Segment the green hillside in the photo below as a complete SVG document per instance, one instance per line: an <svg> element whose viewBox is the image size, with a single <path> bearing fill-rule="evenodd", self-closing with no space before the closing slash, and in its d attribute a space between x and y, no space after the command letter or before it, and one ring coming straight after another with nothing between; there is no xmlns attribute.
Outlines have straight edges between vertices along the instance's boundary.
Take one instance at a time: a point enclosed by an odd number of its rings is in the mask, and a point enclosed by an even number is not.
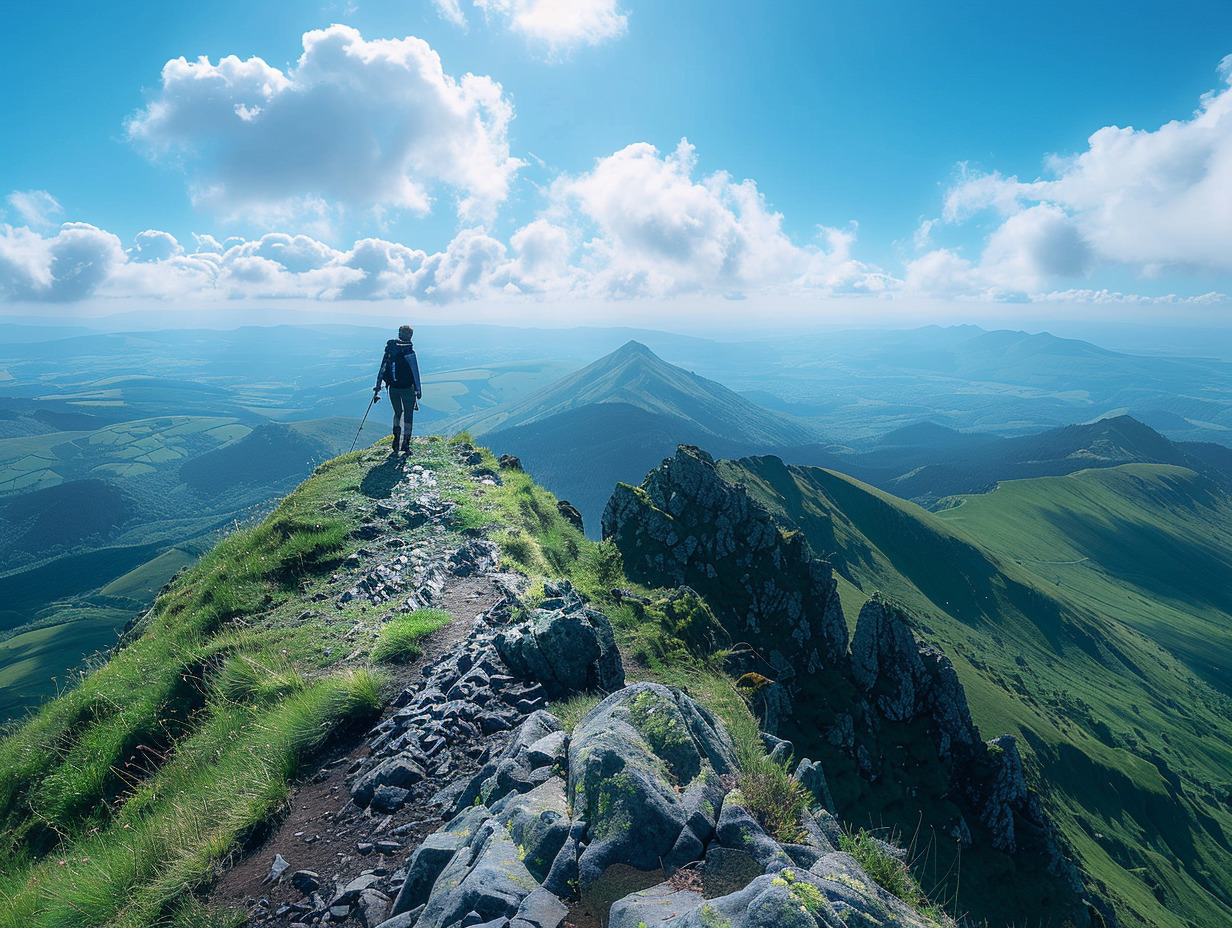
<svg viewBox="0 0 1232 928"><path fill-rule="evenodd" d="M590 544L559 514L555 500L522 473L505 471L495 482L496 460L464 442L416 438L411 466L380 445L326 462L263 522L228 536L177 579L107 661L0 738L0 926L7 928L237 928L244 916L210 904L209 890L221 872L254 850L277 824L292 785L323 773L322 764L366 743L369 723L407 682L389 660L418 653L411 637L441 627L412 621L433 609L404 614L394 603L340 597L366 568L346 568L385 544L364 539L374 514L389 525L390 550L433 551L446 559L466 542L486 535L501 545L503 569L524 573L527 603L545 602L544 580L565 577L596 607L611 613L618 641L637 676L690 688L739 733L757 782L787 788L786 808L797 810L805 800L781 767L765 756L752 714L713 659L714 616L697 600L631 586L611 545ZM551 707L579 717L599 700L594 697ZM426 484L440 493L426 522L418 502ZM396 508L407 482L414 481L410 506Z"/></svg>
<svg viewBox="0 0 1232 928"><path fill-rule="evenodd" d="M83 658L114 644L117 633L136 612L149 606L160 587L179 569L213 544L219 531L269 512L279 495L291 490L315 465L346 447L355 434L355 422L338 418L247 426L231 418L168 416L108 423L88 433L55 433L0 440L0 482L7 473L17 485L31 480L30 487L0 498L0 723L55 693Z"/></svg>
<svg viewBox="0 0 1232 928"><path fill-rule="evenodd" d="M961 498L961 505L938 514L945 523L982 543L986 549L1027 569L1061 598L1094 613L1104 611L1162 645L1194 673L1227 695L1232 695L1232 525L1232 508L1226 495L1210 481L1184 468L1161 465L1131 464L1113 468L1083 471L1064 477L1002 482L993 494Z"/></svg>
<svg viewBox="0 0 1232 928"><path fill-rule="evenodd" d="M1232 587L1225 532L1232 503L1202 478L1178 468L1132 465L1046 481L1022 480L1003 498L1018 504L998 509L999 490L938 516L830 470L786 467L775 457L721 463L725 478L740 483L781 518L801 529L817 552L866 595L879 589L915 613L917 636L937 643L953 660L985 738L1006 731L1016 734L1051 812L1096 889L1112 899L1127 925L1215 927L1232 921L1232 851L1227 836L1232 828L1232 733L1227 722L1232 700L1196 675L1202 666L1193 647L1205 634L1209 664L1228 664L1226 640L1207 633L1227 623L1225 591ZM1076 498L1057 497L1052 511L1032 503L1069 479L1078 487ZM1207 577L1197 583L1167 577L1172 559ZM1064 546L1052 540L1086 523L1091 529ZM1155 636L1153 622L1173 622L1173 637ZM1137 583L1122 585L1116 571L1136 572ZM1070 582L1058 583L1047 571L1064 569ZM1174 508L1186 514L1179 523L1163 517ZM1027 558L1079 564L1028 565Z"/></svg>

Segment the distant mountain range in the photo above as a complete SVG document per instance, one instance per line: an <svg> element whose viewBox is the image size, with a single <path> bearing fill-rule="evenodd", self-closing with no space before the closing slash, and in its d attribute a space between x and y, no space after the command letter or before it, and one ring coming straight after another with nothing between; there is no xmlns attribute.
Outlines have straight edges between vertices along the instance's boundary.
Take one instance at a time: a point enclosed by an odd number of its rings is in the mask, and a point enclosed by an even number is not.
<svg viewBox="0 0 1232 928"><path fill-rule="evenodd" d="M1232 468L1232 365L1220 360L1132 356L1045 334L931 326L908 331L849 331L729 342L634 329L522 329L494 326L422 326L415 331L426 388L415 430L453 432L462 423L497 449L519 455L533 475L580 508L592 537L615 482L635 481L683 441L727 458L772 452L790 463L826 466L936 510L957 494L989 489L998 482L1134 461L1185 466L1226 487ZM268 505L315 463L349 447L369 398L377 357L388 331L371 327L334 325L112 333L0 324L0 709L32 679L48 692L51 676L115 637L113 632L214 534ZM358 443L367 445L386 432L388 406L373 407Z"/></svg>
<svg viewBox="0 0 1232 928"><path fill-rule="evenodd" d="M731 456L817 443L817 430L789 415L762 408L720 384L667 363L638 341L630 341L618 350L576 372L505 406L462 420L457 424L501 452L515 454L536 478L578 508L591 534L597 532L599 517L616 481L633 479L672 452L678 443L705 445Z"/></svg>
<svg viewBox="0 0 1232 928"><path fill-rule="evenodd" d="M787 451L783 459L798 463L815 463L838 468L869 483L930 508L943 503L945 496L991 490L998 481L1043 476L1060 476L1086 468L1133 463L1167 464L1191 468L1228 488L1232 488L1232 449L1212 443L1174 442L1132 417L1120 415L1085 424L1068 426L1027 436L1008 438L978 433L963 433L928 422L895 430L858 452L818 454L810 448Z"/></svg>
<svg viewBox="0 0 1232 928"><path fill-rule="evenodd" d="M1141 422L1123 415L1013 438L984 433L967 433L927 421L900 427L856 449L827 441L813 421L763 407L723 385L668 363L639 342L631 341L615 352L511 403L459 420L457 424L501 452L517 455L540 482L578 507L591 534L597 534L599 517L616 481L633 481L681 444L695 444L727 458L774 452L789 463L830 467L927 507L945 506L946 496L991 490L1000 480L1069 474L1082 469L1134 462L1186 466L1226 487L1232 487L1232 449L1211 443L1173 442ZM989 349L1032 357L1046 350L1081 355L1101 350L1078 343L1032 337L1025 344L1006 333L985 333Z"/></svg>

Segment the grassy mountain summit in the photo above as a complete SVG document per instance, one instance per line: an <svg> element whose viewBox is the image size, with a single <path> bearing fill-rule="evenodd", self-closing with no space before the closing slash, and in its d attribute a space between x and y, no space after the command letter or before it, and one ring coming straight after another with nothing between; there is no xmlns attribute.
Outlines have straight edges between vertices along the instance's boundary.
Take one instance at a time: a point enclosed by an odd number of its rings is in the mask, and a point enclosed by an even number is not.
<svg viewBox="0 0 1232 928"><path fill-rule="evenodd" d="M936 515L832 470L785 466L778 459L767 457L720 463L720 472L804 535L850 584L845 606L877 591L904 605L915 618L915 633L949 654L968 693L972 714L983 730L1015 732L1024 748L1024 760L1036 773L1043 797L1085 873L1113 900L1124 923L1155 926L1220 925L1232 918L1228 834L1232 828L1231 738L1226 670L1230 654L1227 590L1232 588L1232 566L1227 525L1232 523L1232 500L1211 481L1177 466L1134 464L1003 483L993 493L967 497L955 508Z"/></svg>

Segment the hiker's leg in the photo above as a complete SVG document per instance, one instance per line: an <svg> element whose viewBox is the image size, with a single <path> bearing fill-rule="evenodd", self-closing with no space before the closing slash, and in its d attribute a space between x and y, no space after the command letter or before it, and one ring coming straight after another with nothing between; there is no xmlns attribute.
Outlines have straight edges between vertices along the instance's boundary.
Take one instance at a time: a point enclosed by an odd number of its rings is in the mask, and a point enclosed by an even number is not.
<svg viewBox="0 0 1232 928"><path fill-rule="evenodd" d="M414 398L414 392L412 388L395 388L391 387L389 391L391 403L395 405L396 413L399 418L396 423L401 427L401 437L400 450L409 452L409 439L412 422Z"/></svg>
<svg viewBox="0 0 1232 928"><path fill-rule="evenodd" d="M393 450L398 451L405 405L403 391L392 387L387 390L392 410L393 420L392 424L393 440Z"/></svg>

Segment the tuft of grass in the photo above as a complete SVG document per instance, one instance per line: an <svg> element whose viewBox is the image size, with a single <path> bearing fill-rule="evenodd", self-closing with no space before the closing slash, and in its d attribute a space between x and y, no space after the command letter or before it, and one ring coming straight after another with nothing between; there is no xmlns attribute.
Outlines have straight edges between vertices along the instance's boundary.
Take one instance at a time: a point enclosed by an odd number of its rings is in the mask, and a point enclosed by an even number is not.
<svg viewBox="0 0 1232 928"><path fill-rule="evenodd" d="M571 734L580 722L603 698L600 694L592 693L583 693L552 704L547 709L560 720L565 731Z"/></svg>
<svg viewBox="0 0 1232 928"><path fill-rule="evenodd" d="M396 617L388 622L380 631L378 640L372 651L372 660L379 662L405 663L417 659L422 653L417 639L448 624L452 619L449 613L440 609L426 608L416 610L408 615Z"/></svg>
<svg viewBox="0 0 1232 928"><path fill-rule="evenodd" d="M217 699L239 702L268 701L276 700L301 690L307 685L307 678L284 654L265 651L252 654L235 654L226 659L211 681L213 693Z"/></svg>
<svg viewBox="0 0 1232 928"><path fill-rule="evenodd" d="M846 831L840 836L840 849L854 857L865 872L882 888L905 903L925 918L937 925L947 928L955 924L942 907L928 899L911 873L906 863L889 852L882 842L864 828L854 832Z"/></svg>
<svg viewBox="0 0 1232 928"><path fill-rule="evenodd" d="M795 843L803 838L802 819L808 807L808 795L790 775L786 766L770 759L761 740L758 722L728 676L692 657L692 665L680 663L653 674L654 679L684 691L717 715L732 738L740 770L736 775L737 801L745 807L766 832L780 842Z"/></svg>
<svg viewBox="0 0 1232 928"><path fill-rule="evenodd" d="M785 766L767 756L764 751L757 755L742 749L741 770L737 778L737 786L743 796L745 806L764 831L782 843L795 843L803 839L804 833L800 823L808 805L807 794L796 780L791 777Z"/></svg>
<svg viewBox="0 0 1232 928"><path fill-rule="evenodd" d="M609 618L621 632L624 644L636 663L646 665L658 675L673 666L688 668L709 666L722 656L722 648L730 643L728 635L704 601L691 592L676 590L654 597L649 603L631 599L609 609Z"/></svg>

